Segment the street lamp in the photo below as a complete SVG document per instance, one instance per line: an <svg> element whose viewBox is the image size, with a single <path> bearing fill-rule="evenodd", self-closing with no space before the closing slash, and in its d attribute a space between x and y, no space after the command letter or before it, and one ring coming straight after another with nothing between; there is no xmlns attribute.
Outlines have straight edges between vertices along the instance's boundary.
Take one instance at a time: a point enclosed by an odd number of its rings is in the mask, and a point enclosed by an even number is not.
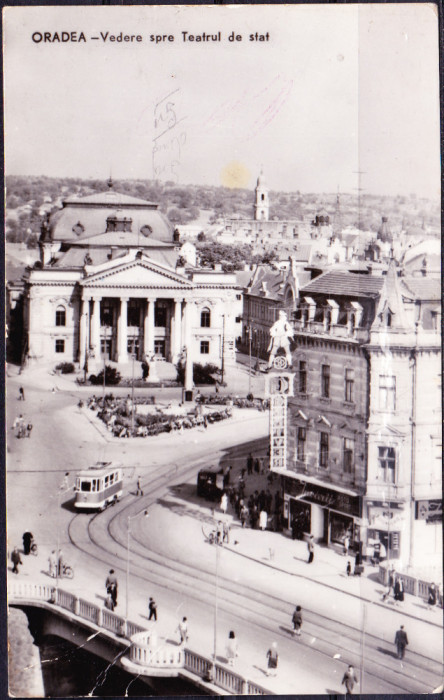
<svg viewBox="0 0 444 700"><path fill-rule="evenodd" d="M129 556L130 550L130 525L132 520L140 516L142 512L140 512L133 516L127 516L127 556L126 579L126 599L125 620L128 621L129 596L129 584L130 562ZM143 514L145 518L149 517L148 510L144 510Z"/></svg>
<svg viewBox="0 0 444 700"><path fill-rule="evenodd" d="M252 367L251 369L252 349L252 332L251 323L247 328L249 340L249 368L248 389L248 393L251 394L251 373Z"/></svg>
<svg viewBox="0 0 444 700"><path fill-rule="evenodd" d="M224 381L224 361L225 331L225 314L223 314L222 317L223 322L222 335L222 355L221 376L221 382L223 385Z"/></svg>

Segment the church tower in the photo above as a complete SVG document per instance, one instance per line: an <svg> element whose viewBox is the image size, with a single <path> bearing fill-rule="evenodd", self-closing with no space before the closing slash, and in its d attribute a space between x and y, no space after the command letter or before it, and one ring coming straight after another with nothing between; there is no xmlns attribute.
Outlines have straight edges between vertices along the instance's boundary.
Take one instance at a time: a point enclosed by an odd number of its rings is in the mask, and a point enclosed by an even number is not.
<svg viewBox="0 0 444 700"><path fill-rule="evenodd" d="M257 221L269 221L269 207L268 188L266 187L262 169L257 180L257 185L255 189L254 219Z"/></svg>

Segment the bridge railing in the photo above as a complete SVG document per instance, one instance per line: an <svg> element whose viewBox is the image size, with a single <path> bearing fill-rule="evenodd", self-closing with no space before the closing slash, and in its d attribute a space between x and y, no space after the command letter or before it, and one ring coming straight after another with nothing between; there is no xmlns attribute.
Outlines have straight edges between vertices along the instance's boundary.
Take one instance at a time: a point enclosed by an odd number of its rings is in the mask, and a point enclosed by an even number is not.
<svg viewBox="0 0 444 700"><path fill-rule="evenodd" d="M184 669L202 678L212 677L212 683L231 694L266 695L271 693L269 691L220 664L214 664L211 660L183 647L170 647L166 645L160 647L150 646L149 641L150 632L133 622L128 621L112 612L53 585L14 581L8 583L8 601L13 602L32 600L41 601L68 611L77 616L109 631L120 637L131 639L130 658L132 662L141 666L159 668Z"/></svg>

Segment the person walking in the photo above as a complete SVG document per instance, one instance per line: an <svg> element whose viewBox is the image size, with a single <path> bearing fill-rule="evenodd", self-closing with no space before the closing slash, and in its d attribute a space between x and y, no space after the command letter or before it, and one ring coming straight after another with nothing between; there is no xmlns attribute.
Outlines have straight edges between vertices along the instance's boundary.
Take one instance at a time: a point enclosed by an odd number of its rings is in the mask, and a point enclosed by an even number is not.
<svg viewBox="0 0 444 700"><path fill-rule="evenodd" d="M242 523L242 528L245 528L245 525L248 519L249 513L248 507L244 504L241 509L240 515L241 525Z"/></svg>
<svg viewBox="0 0 444 700"><path fill-rule="evenodd" d="M268 660L266 675L271 676L269 675L275 676L277 675L278 659L277 642L273 642L271 647L268 650L266 656Z"/></svg>
<svg viewBox="0 0 444 700"><path fill-rule="evenodd" d="M436 604L437 600L437 594L436 587L434 583L431 583L428 593L428 604L430 608L434 608Z"/></svg>
<svg viewBox="0 0 444 700"><path fill-rule="evenodd" d="M113 611L115 606L114 605L113 599L111 595L112 594L107 594L104 605L106 606L104 607L112 611Z"/></svg>
<svg viewBox="0 0 444 700"><path fill-rule="evenodd" d="M354 667L350 664L344 674L342 681L342 685L345 685L346 690L345 697L348 698L353 694L354 685L358 683L358 680L355 673Z"/></svg>
<svg viewBox="0 0 444 700"><path fill-rule="evenodd" d="M302 618L302 609L300 605L297 605L293 613L292 619L293 627L293 635L301 636Z"/></svg>
<svg viewBox="0 0 444 700"><path fill-rule="evenodd" d="M29 438L30 438L33 427L32 423L28 423L26 429L26 437Z"/></svg>
<svg viewBox="0 0 444 700"><path fill-rule="evenodd" d="M29 555L30 554L33 537L32 533L29 531L25 531L22 537L24 553L25 555Z"/></svg>
<svg viewBox="0 0 444 700"><path fill-rule="evenodd" d="M106 592L111 596L114 606L117 606L118 584L117 578L115 575L114 569L110 569L105 582Z"/></svg>
<svg viewBox="0 0 444 700"><path fill-rule="evenodd" d="M228 498L226 493L224 492L222 495L221 499L220 506L221 509L225 516L228 506Z"/></svg>
<svg viewBox="0 0 444 700"><path fill-rule="evenodd" d="M226 541L227 544L229 544L229 537L230 527L228 523L229 522L224 522L223 525L223 532L222 543L224 543Z"/></svg>
<svg viewBox="0 0 444 700"><path fill-rule="evenodd" d="M19 400L20 400L24 401L25 399L24 387L23 389L22 385L19 389Z"/></svg>
<svg viewBox="0 0 444 700"><path fill-rule="evenodd" d="M260 463L259 458L256 458L254 464L254 470L258 475L260 472Z"/></svg>
<svg viewBox="0 0 444 700"><path fill-rule="evenodd" d="M406 646L408 645L408 638L403 625L401 625L399 631L398 629L396 633L394 642L396 646L397 650L397 655L400 660L404 659Z"/></svg>
<svg viewBox="0 0 444 700"><path fill-rule="evenodd" d="M250 452L247 458L247 475L252 475L253 471L254 460L253 457L252 453Z"/></svg>
<svg viewBox="0 0 444 700"><path fill-rule="evenodd" d="M14 547L13 551L11 554L11 560L13 564L12 573L18 574L19 573L18 566L22 564L22 562L18 548L19 547Z"/></svg>
<svg viewBox="0 0 444 700"><path fill-rule="evenodd" d="M181 645L185 644L188 640L188 630L187 617L183 617L178 626L178 631L180 636L180 640L179 644Z"/></svg>
<svg viewBox="0 0 444 700"><path fill-rule="evenodd" d="M55 578L57 577L57 562L56 553L53 549L48 558L49 569L49 573L50 577Z"/></svg>
<svg viewBox="0 0 444 700"><path fill-rule="evenodd" d="M389 571L387 581L387 587L385 592L382 597L382 602L385 602L390 596L391 591L394 587L395 579L395 571L393 565Z"/></svg>
<svg viewBox="0 0 444 700"><path fill-rule="evenodd" d="M64 566L64 562L63 553L62 549L59 549L57 553L57 574L58 578L63 576Z"/></svg>
<svg viewBox="0 0 444 700"><path fill-rule="evenodd" d="M260 511L259 518L259 524L260 528L262 531L266 530L267 526L268 517L267 513L265 509L264 509Z"/></svg>
<svg viewBox="0 0 444 700"><path fill-rule="evenodd" d="M238 655L238 644L235 633L232 629L229 633L228 638L226 653L228 660L228 664L233 667L235 660Z"/></svg>
<svg viewBox="0 0 444 700"><path fill-rule="evenodd" d="M136 496L140 495L143 496L144 494L144 493L141 486L141 480L140 475L137 479L137 485Z"/></svg>
<svg viewBox="0 0 444 700"><path fill-rule="evenodd" d="M153 619L155 620L153 621L157 621L157 607L156 603L152 597L150 597L148 606L149 612L149 621Z"/></svg>
<svg viewBox="0 0 444 700"><path fill-rule="evenodd" d="M314 559L314 536L310 535L307 545L308 552L309 554L308 563L312 563Z"/></svg>
<svg viewBox="0 0 444 700"><path fill-rule="evenodd" d="M350 538L347 534L344 538L343 545L343 554L344 556L348 556L350 544Z"/></svg>
<svg viewBox="0 0 444 700"><path fill-rule="evenodd" d="M402 579L398 576L394 584L394 593L395 605L400 603L404 601L404 585Z"/></svg>
<svg viewBox="0 0 444 700"><path fill-rule="evenodd" d="M347 562L346 571L347 576L350 576L352 572L351 562L350 560Z"/></svg>

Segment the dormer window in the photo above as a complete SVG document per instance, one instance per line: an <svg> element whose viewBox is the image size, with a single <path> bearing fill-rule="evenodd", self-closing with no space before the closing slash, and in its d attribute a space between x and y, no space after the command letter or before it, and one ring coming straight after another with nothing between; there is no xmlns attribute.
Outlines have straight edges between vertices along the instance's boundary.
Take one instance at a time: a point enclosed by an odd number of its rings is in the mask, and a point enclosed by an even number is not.
<svg viewBox="0 0 444 700"><path fill-rule="evenodd" d="M124 232L131 231L132 219L124 217L119 219L117 216L112 216L107 218L107 225L106 232Z"/></svg>
<svg viewBox="0 0 444 700"><path fill-rule="evenodd" d="M386 323L387 327L391 327L392 325L392 320L393 314L389 311L388 310L386 317Z"/></svg>
<svg viewBox="0 0 444 700"><path fill-rule="evenodd" d="M144 237L148 237L153 234L151 233L153 232L151 226L147 225L143 225L140 230L140 232ZM179 240L179 238L174 238L174 240ZM176 236L176 229L174 233Z"/></svg>

